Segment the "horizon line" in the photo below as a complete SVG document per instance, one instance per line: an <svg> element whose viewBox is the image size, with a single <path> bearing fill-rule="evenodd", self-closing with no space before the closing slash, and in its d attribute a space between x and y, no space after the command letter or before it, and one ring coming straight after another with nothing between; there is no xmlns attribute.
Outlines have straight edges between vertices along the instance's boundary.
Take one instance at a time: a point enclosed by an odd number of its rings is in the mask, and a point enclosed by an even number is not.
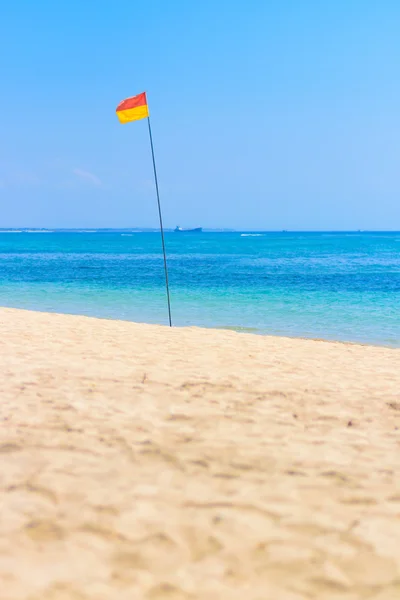
<svg viewBox="0 0 400 600"><path fill-rule="evenodd" d="M250 228L240 229L218 227L212 228L204 227L201 232L242 233L335 233L400 233L400 229L276 229L254 229ZM83 232L92 233L106 231L130 231L139 233L142 232L160 232L160 227L92 227L88 226L78 227L27 227L21 226L19 227L0 227L0 233L13 232L31 232L36 231L59 232ZM174 232L174 228L165 227L164 230L170 232Z"/></svg>

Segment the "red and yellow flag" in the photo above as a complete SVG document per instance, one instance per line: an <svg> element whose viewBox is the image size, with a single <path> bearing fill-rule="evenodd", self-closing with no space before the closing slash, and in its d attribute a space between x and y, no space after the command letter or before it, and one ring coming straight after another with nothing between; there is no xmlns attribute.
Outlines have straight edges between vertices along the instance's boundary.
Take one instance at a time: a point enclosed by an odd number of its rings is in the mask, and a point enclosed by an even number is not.
<svg viewBox="0 0 400 600"><path fill-rule="evenodd" d="M144 92L135 96L124 100L117 106L116 113L120 122L123 123L127 123L133 121L142 119L148 117L149 113L146 96L146 92Z"/></svg>

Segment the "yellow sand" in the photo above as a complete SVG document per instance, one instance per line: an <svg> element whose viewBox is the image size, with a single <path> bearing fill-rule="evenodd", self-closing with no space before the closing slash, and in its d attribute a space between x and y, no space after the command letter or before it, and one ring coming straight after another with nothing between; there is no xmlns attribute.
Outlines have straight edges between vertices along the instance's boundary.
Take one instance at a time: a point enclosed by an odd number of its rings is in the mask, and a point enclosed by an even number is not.
<svg viewBox="0 0 400 600"><path fill-rule="evenodd" d="M382 348L248 335L202 329L172 329L131 323L0 309L1 421L0 454L0 600L195 600L360 600L399 600L400 592L400 351Z"/></svg>

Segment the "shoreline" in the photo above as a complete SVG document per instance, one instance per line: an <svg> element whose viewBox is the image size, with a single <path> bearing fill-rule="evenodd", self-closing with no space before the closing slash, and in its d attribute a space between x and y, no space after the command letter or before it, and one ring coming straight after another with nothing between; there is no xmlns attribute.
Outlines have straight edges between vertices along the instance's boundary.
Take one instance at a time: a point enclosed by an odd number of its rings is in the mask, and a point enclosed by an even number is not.
<svg viewBox="0 0 400 600"><path fill-rule="evenodd" d="M151 600L257 600L265 598L332 600L333 596L358 599L398 597L400 576L400 352L390 348L237 333L231 331L196 328L174 328L105 319L1 308L0 360L2 375L0 382L0 484L3 504L0 528L0 577L3 595L14 600L130 600L135 597Z"/></svg>
<svg viewBox="0 0 400 600"><path fill-rule="evenodd" d="M320 342L324 342L330 344L340 344L365 347L382 348L393 350L400 350L400 346L374 342L367 342L332 339L317 337L293 336L266 333L252 328L229 326L221 326L173 325L172 330L192 330L213 331L230 332L242 335L247 335L265 338L272 338L292 340L298 340ZM76 317L86 319L92 319L96 321L103 321L121 323L130 323L134 325L166 328L168 331L170 328L168 324L163 324L135 321L109 317L102 317L91 315L87 315L80 313L49 311L37 309L18 308L0 305L0 311L15 311L29 313L37 313L47 315L51 315Z"/></svg>

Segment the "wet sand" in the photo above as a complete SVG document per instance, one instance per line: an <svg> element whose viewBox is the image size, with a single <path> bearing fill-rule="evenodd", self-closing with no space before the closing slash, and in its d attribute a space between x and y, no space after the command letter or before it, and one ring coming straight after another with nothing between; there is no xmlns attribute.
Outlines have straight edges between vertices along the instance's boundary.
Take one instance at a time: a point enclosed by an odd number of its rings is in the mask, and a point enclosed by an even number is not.
<svg viewBox="0 0 400 600"><path fill-rule="evenodd" d="M307 600L394 600L400 598L400 350L317 341L269 337L201 329L175 329L81 317L0 309L0 425L0 600Z"/></svg>

